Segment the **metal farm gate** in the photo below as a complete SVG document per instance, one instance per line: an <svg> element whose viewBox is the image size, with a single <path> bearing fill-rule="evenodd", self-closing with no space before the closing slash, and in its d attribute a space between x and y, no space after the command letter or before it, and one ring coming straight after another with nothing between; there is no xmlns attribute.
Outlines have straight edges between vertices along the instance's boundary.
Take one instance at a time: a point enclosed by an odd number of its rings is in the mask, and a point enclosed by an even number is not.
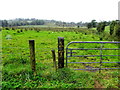
<svg viewBox="0 0 120 90"><path fill-rule="evenodd" d="M120 62L119 61L117 62L103 62L102 60L103 57L106 56L114 56L112 57L117 56L119 57L120 55L120 53L117 54L119 55L102 55L102 50L118 50L118 52L120 52L119 49L120 51L120 47L116 48L105 48L101 47L104 45L102 44L108 43L113 44L111 43L116 44L118 44L119 47L120 43L120 42L110 42L106 41L108 42L104 41L105 42L101 41L102 42L98 41L100 42L96 41L83 41L85 42L81 41L73 41L69 43L68 43L66 47L66 67L68 63L79 63L83 64L81 63L86 64L99 63L99 65L100 63L99 68L95 68L83 69L74 69L77 70L96 70L111 69L120 69L120 68L101 68L102 64L103 63L116 63L120 64ZM98 62L68 62L68 58L71 57L96 57L96 56L100 57L100 61ZM99 43L100 45L100 47L98 48L69 48L69 44L70 45L74 43L80 43L78 44L82 43L80 44L84 43L88 43L86 44L89 45L89 43ZM99 50L100 51L100 55L73 55L73 53L76 53L72 51L74 50ZM119 60L120 59L120 58L117 59Z"/></svg>

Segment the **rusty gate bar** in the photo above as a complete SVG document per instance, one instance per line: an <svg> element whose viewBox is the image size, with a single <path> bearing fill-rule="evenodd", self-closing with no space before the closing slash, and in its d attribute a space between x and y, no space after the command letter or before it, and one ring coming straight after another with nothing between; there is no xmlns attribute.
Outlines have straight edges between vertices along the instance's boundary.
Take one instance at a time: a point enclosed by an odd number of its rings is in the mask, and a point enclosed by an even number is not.
<svg viewBox="0 0 120 90"><path fill-rule="evenodd" d="M70 44L75 43L101 43L99 44L109 43L120 44L120 42L119 42L114 41L116 42L112 41L113 42L105 41L73 41L69 43L68 43L66 47L66 68L68 66L67 63L100 63L100 68L91 68L92 70L95 69L95 70L98 69L96 70L110 69L120 69L120 68L101 68L102 64L103 63L120 63L120 62L106 62L102 62L102 57L105 56L120 56L120 55L102 55L102 50L120 50L119 46L118 48L102 48L102 44L100 48L68 48ZM100 62L68 62L68 57L85 57L85 56L89 57L100 56ZM71 51L73 50L100 50L100 55L72 55L72 53L76 53ZM87 69L74 69L77 70L89 70ZM67 51L70 50L70 52ZM67 55L70 54L70 56Z"/></svg>

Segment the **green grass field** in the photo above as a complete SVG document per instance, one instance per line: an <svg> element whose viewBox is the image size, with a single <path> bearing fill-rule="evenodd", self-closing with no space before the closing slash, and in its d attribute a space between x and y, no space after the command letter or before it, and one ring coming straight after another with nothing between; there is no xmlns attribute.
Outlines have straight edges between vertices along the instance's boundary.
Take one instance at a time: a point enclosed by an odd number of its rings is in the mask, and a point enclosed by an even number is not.
<svg viewBox="0 0 120 90"><path fill-rule="evenodd" d="M85 65L81 64L68 64L68 67L55 71L53 64L52 55L51 50L54 49L56 53L56 57L58 58L57 54L58 50L57 48L58 42L58 37L64 37L64 40L65 48L68 43L72 41L100 41L100 36L97 34L95 29L93 30L88 30L83 28L76 29L78 28L41 28L38 30L30 30L22 29L22 33L17 31L21 31L21 29L17 29L13 30L12 29L8 30L4 29L2 31L2 65L3 63L2 73L3 77L2 78L2 85L3 89L10 88L119 88L118 79L119 75L118 70L102 70L100 74L99 71L91 72L92 71L87 71L73 70L76 68L85 68L88 64ZM30 65L29 42L29 40L35 40L36 65L36 74L35 77L32 73ZM77 58L69 58L69 61L74 62L99 62L101 58L97 57L87 57L79 58L81 57ZM74 44L69 47L74 48L92 48L96 47L97 48L101 46L98 44ZM87 51L76 51L78 55L99 55L100 53L99 51L95 51L89 50ZM103 51L104 56L105 55L116 55L118 54L118 50L114 51L113 50L109 51ZM115 68L119 67L118 66L117 62L115 64L107 63L108 64L103 64L102 67ZM118 61L118 57L103 57L103 61ZM104 48L118 48L118 46L114 44L106 44L105 43ZM101 65L99 64L92 64L89 66L94 67L98 67ZM109 37L105 37L104 36L103 41L108 41L105 39ZM105 31L108 31L108 27L107 30Z"/></svg>

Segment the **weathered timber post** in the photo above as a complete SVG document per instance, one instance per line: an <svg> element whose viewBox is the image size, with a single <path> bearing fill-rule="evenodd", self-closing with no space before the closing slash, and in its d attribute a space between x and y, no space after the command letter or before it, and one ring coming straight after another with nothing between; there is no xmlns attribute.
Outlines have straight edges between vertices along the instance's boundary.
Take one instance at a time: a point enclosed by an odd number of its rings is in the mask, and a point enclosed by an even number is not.
<svg viewBox="0 0 120 90"><path fill-rule="evenodd" d="M54 67L56 70L57 71L56 59L55 50L51 50L53 59L53 63Z"/></svg>
<svg viewBox="0 0 120 90"><path fill-rule="evenodd" d="M30 52L30 56L31 68L34 74L35 74L36 68L35 63L36 65L35 56L35 49L34 40L29 40L29 44Z"/></svg>
<svg viewBox="0 0 120 90"><path fill-rule="evenodd" d="M58 68L64 68L64 38L62 37L58 37Z"/></svg>

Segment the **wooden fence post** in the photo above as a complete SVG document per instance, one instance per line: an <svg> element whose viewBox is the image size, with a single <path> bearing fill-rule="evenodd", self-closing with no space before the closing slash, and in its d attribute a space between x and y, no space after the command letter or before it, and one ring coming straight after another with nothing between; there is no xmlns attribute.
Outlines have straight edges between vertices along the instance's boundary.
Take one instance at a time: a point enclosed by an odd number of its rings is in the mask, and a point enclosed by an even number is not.
<svg viewBox="0 0 120 90"><path fill-rule="evenodd" d="M30 52L30 56L31 68L33 72L34 74L36 70L36 68L35 63L36 65L35 56L35 49L34 40L29 40L29 44Z"/></svg>
<svg viewBox="0 0 120 90"><path fill-rule="evenodd" d="M53 61L54 67L56 70L57 71L56 59L55 50L51 50L52 52Z"/></svg>
<svg viewBox="0 0 120 90"><path fill-rule="evenodd" d="M64 68L64 38L62 37L58 37L58 68Z"/></svg>

